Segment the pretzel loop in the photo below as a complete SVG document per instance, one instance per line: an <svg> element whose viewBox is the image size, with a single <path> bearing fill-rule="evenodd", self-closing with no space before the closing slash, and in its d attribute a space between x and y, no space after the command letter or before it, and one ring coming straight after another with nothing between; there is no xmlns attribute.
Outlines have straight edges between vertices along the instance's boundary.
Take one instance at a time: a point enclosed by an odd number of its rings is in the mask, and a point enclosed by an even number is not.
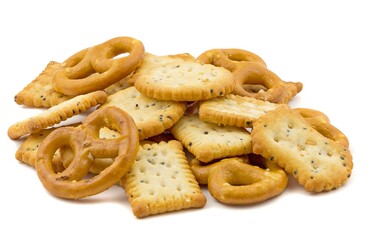
<svg viewBox="0 0 368 240"><path fill-rule="evenodd" d="M79 95L106 88L127 76L135 70L140 65L144 55L144 46L140 41L130 37L117 37L95 46L81 51L75 54L63 62L61 69L56 72L53 78L53 86L55 90L66 95ZM123 53L129 53L129 56L113 58Z"/></svg>
<svg viewBox="0 0 368 240"><path fill-rule="evenodd" d="M86 119L81 126L75 128L71 127L63 127L55 130L46 137L39 148L35 165L40 180L47 190L56 196L63 198L74 199L85 197L99 193L109 188L120 180L125 175L132 165L135 159L138 149L139 143L138 132L134 122L128 114L119 108L115 107L107 107L92 112ZM57 149L64 146L69 147L73 152L73 159L69 160L65 170L57 174L52 167L53 156ZM95 158L115 158L111 165L106 167L103 171L91 178L85 178ZM121 133L122 137L117 139L100 139L98 135L99 130L105 126L114 127Z"/></svg>
<svg viewBox="0 0 368 240"><path fill-rule="evenodd" d="M275 164L268 160L263 159L265 162L265 169L259 167L233 160L219 162L217 166L211 170L208 180L208 188L211 195L220 202L227 204L250 204L260 202L276 196L283 192L287 185L288 179L285 172Z"/></svg>
<svg viewBox="0 0 368 240"><path fill-rule="evenodd" d="M219 67L224 67L233 73L235 78L236 84L233 93L237 95L250 97L276 103L286 103L293 97L302 90L303 85L299 82L286 82L282 80L274 73L267 69L266 63L257 55L248 51L240 49L212 49L201 54L197 59L198 62L212 64Z"/></svg>

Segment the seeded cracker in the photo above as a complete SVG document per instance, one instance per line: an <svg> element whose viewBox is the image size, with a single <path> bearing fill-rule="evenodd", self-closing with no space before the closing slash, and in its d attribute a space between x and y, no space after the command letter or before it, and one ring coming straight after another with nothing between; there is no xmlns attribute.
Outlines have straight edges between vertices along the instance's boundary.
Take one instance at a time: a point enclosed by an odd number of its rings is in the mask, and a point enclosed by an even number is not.
<svg viewBox="0 0 368 240"><path fill-rule="evenodd" d="M231 126L244 127L252 127L254 121L255 121L262 115L271 110L284 106L283 104L277 104L264 101L249 97L230 94L228 95L200 102L199 112L199 116L201 120L209 122Z"/></svg>
<svg viewBox="0 0 368 240"><path fill-rule="evenodd" d="M189 115L181 118L178 123L173 126L170 130L176 139L177 139L199 160L206 163L216 159L242 155L252 153L251 140L250 134L246 129L232 126L220 126L216 124L204 122L199 119L197 115Z"/></svg>
<svg viewBox="0 0 368 240"><path fill-rule="evenodd" d="M136 217L141 218L151 215L191 208L202 208L206 203L206 199L201 191L197 182L191 171L182 146L179 141L173 140L166 143L166 142L147 144L141 146L134 164L128 174L122 178L121 183L127 195L132 208L133 213Z"/></svg>
<svg viewBox="0 0 368 240"><path fill-rule="evenodd" d="M327 138L318 132L299 114L295 111L287 108L280 108L267 113L260 117L253 126L252 134L253 149L254 153L259 154L268 159L275 162L287 172L296 178L301 185L308 191L315 192L328 191L339 187L347 181L352 171L353 165L351 153L348 148L337 142Z"/></svg>
<svg viewBox="0 0 368 240"><path fill-rule="evenodd" d="M219 67L209 64L202 64L195 62L184 62L182 63L174 63L164 64L149 70L142 76L135 80L135 87L146 96L161 100L190 101L205 100L219 96L223 96L229 93L234 89L235 83L234 77L232 73L224 68Z"/></svg>
<svg viewBox="0 0 368 240"><path fill-rule="evenodd" d="M44 129L37 133L31 134L26 139L17 150L15 155L16 159L32 167L35 167L35 162L37 154L38 149L41 143L55 128L51 128L49 129ZM55 172L62 171L64 168L61 161L59 151L56 151L53 160L53 167L55 170Z"/></svg>
<svg viewBox="0 0 368 240"><path fill-rule="evenodd" d="M186 53L171 55L158 56L150 53L145 53L142 63L134 73L129 79L128 81L129 83L134 84L135 80L145 75L150 69L161 66L162 65L171 63L175 63L179 64L185 62L195 62L195 58L189 54L187 53Z"/></svg>
<svg viewBox="0 0 368 240"><path fill-rule="evenodd" d="M107 102L100 107L115 106L120 108L129 113L135 122L138 129L140 140L145 139L149 137L157 135L164 132L167 129L173 126L183 115L186 109L186 104L182 102L168 101L161 101L146 96L137 91L135 87L130 87L120 91L108 97Z"/></svg>
<svg viewBox="0 0 368 240"><path fill-rule="evenodd" d="M13 139L17 139L25 135L32 133L36 133L44 129L55 125L69 118L82 112L84 112L90 108L102 103L106 101L107 97L106 93L103 91L96 91L84 95L80 95L50 108L41 113L37 115L14 124L8 129L8 134L9 138Z"/></svg>
<svg viewBox="0 0 368 240"><path fill-rule="evenodd" d="M39 76L38 76L21 91L15 96L15 102L20 105L25 105L31 107L44 107L48 108L59 104L59 103L63 102L72 98L71 96L67 96L55 91L52 84L52 79L55 71L59 69L61 64L57 62L51 61L42 72Z"/></svg>

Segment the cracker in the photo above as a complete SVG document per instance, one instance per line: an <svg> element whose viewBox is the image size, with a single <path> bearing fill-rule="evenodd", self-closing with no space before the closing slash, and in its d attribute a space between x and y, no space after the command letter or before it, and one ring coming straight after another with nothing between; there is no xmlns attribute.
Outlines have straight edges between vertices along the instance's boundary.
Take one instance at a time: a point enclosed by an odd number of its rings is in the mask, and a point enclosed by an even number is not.
<svg viewBox="0 0 368 240"><path fill-rule="evenodd" d="M135 81L135 85L138 90L147 96L161 100L190 101L205 100L219 96L223 96L229 93L234 89L235 83L234 77L231 72L226 69L209 64L202 64L195 62L185 62L181 63L172 63L164 64L149 70Z"/></svg>
<svg viewBox="0 0 368 240"><path fill-rule="evenodd" d="M56 62L51 60L42 72L39 76L38 76L22 90L15 96L15 102L20 105L25 105L31 107L52 107L72 98L72 96L67 96L61 93L55 91L52 84L52 79L54 74L60 67L61 63Z"/></svg>
<svg viewBox="0 0 368 240"><path fill-rule="evenodd" d="M206 202L206 198L202 192L194 176L191 171L182 146L180 142L174 140L167 142L156 143L150 144L146 144L140 147L136 160L128 174L122 178L121 183L128 197L133 212L136 217L141 218L151 215L191 208L200 208L205 206Z"/></svg>
<svg viewBox="0 0 368 240"><path fill-rule="evenodd" d="M232 126L243 127L252 127L254 121L255 121L262 115L269 111L283 106L283 104L277 104L264 101L249 97L236 95L232 94L228 94L228 95L200 102L199 112L199 116L201 120L214 123Z"/></svg>
<svg viewBox="0 0 368 240"><path fill-rule="evenodd" d="M41 130L59 123L73 116L86 111L90 108L102 103L106 101L107 97L106 93L103 91L96 91L84 95L80 95L59 104L50 108L39 114L32 117L16 123L11 126L8 130L8 136L12 139L17 139L27 134L39 132Z"/></svg>
<svg viewBox="0 0 368 240"><path fill-rule="evenodd" d="M120 91L108 97L107 102L100 107L114 106L118 107L129 113L135 122L138 129L140 140L145 139L149 137L157 135L164 132L167 129L173 126L183 115L186 109L186 104L182 102L168 101L162 101L148 97L142 94L134 87L130 87Z"/></svg>
<svg viewBox="0 0 368 240"><path fill-rule="evenodd" d="M38 132L39 133L30 134L26 139L20 146L16 152L15 157L18 160L33 167L35 167L35 162L37 154L38 149L41 143L55 128L51 128L49 129L44 129ZM53 160L53 167L55 171L55 172L62 171L64 168L61 161L59 152L58 149L55 153Z"/></svg>
<svg viewBox="0 0 368 240"><path fill-rule="evenodd" d="M111 95L121 90L123 90L134 85L134 84L129 82L128 80L132 77L132 74L131 74L126 77L115 83L104 89L104 91L108 94L106 95Z"/></svg>
<svg viewBox="0 0 368 240"><path fill-rule="evenodd" d="M232 126L221 126L216 124L204 122L199 119L197 115L189 115L181 118L170 130L176 139L177 139L199 160L206 163L216 159L247 154L252 152L251 139L250 133L246 129Z"/></svg>
<svg viewBox="0 0 368 240"><path fill-rule="evenodd" d="M312 191L316 192L327 191L339 187L347 181L351 174L353 165L351 153L347 148L337 142L325 137L310 126L306 120L299 114L295 111L288 108L280 108L269 112L258 119L253 126L252 135L253 149L254 153L259 154L268 159L274 161L287 172L296 178L301 185L308 191Z"/></svg>
<svg viewBox="0 0 368 240"><path fill-rule="evenodd" d="M129 83L134 84L135 80L143 76L151 69L165 64L172 63L192 62L195 62L195 58L189 54L187 53L186 53L171 55L158 56L150 53L145 53L142 63L134 73L128 80Z"/></svg>

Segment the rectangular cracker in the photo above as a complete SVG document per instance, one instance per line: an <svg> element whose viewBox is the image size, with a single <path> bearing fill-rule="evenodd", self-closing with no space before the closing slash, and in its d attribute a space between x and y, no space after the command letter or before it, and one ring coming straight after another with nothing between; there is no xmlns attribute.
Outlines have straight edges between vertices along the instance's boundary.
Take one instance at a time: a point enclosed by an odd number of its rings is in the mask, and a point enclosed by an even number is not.
<svg viewBox="0 0 368 240"><path fill-rule="evenodd" d="M21 121L16 123L9 127L8 132L9 138L13 139L17 139L25 135L38 132L42 130L55 125L82 112L84 112L93 107L106 101L107 97L106 93L103 91L97 91L77 96L71 99L65 101L42 112L30 118Z"/></svg>
<svg viewBox="0 0 368 240"><path fill-rule="evenodd" d="M259 154L266 158L275 162L287 172L297 179L300 184L308 191L318 192L331 190L341 186L350 177L353 165L351 153L347 147L324 136L313 128L301 115L289 108L280 108L269 112L261 117L255 123L251 135L252 135L253 149L254 153Z"/></svg>
<svg viewBox="0 0 368 240"><path fill-rule="evenodd" d="M232 94L228 94L228 95L200 102L199 112L199 116L201 120L209 122L231 126L244 127L252 127L254 121L267 112L283 106L283 104L277 104L264 101L249 97L236 95Z"/></svg>
<svg viewBox="0 0 368 240"><path fill-rule="evenodd" d="M191 208L202 208L206 203L206 199L201 191L197 182L191 171L181 143L175 140L167 142L149 144L145 144L140 147L136 160L128 174L122 178L121 183L128 197L133 212L136 217L141 218L151 215Z"/></svg>
<svg viewBox="0 0 368 240"><path fill-rule="evenodd" d="M232 126L222 126L212 123L205 122L199 119L198 115L188 115L181 118L170 130L176 139L177 139L199 160L203 162L209 162L215 159L244 155L252 152L251 139L250 133L246 129Z"/></svg>

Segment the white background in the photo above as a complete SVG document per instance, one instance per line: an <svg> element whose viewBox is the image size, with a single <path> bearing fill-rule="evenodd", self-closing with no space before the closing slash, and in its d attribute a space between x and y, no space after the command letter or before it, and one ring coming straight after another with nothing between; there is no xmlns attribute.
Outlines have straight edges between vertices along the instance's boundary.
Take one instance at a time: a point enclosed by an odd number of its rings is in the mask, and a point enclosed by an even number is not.
<svg viewBox="0 0 368 240"><path fill-rule="evenodd" d="M0 239L108 239L104 237L120 239L150 237L163 239L236 238L247 239L276 237L286 239L344 239L354 236L367 237L368 170L367 141L367 91L366 87L368 62L367 31L368 16L365 1L207 1L94 1L23 1L14 0L0 2L1 117L0 161L1 165ZM290 104L295 107L315 108L324 112L330 117L332 123L348 136L354 160L353 174L347 184L335 191L317 194L308 193L291 178L288 187L282 195L266 202L250 206L227 206L214 201L204 187L208 202L204 208L154 216L140 220L134 217L122 188L114 187L99 195L76 201L58 199L49 194L38 180L35 170L17 161L14 155L21 141L12 141L7 136L7 128L17 121L30 117L37 111L17 105L13 100L14 95L39 74L50 60L63 61L75 52L118 36L131 36L142 41L147 51L159 55L188 52L195 56L210 48L242 48L258 54L265 60L269 68L285 80L304 82L304 89Z"/></svg>

